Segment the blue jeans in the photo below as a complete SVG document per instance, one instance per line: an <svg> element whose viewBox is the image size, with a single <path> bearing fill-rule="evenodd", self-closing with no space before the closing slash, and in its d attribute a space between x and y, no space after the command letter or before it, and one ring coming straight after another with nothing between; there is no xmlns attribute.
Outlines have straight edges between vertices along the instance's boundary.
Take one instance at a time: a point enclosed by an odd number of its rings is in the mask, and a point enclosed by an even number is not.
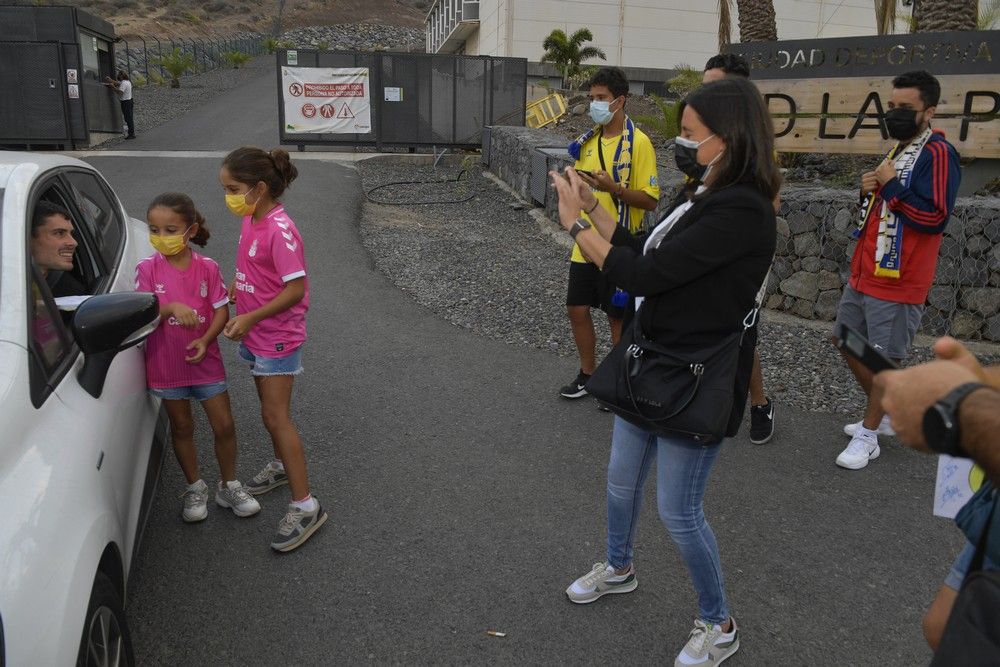
<svg viewBox="0 0 1000 667"><path fill-rule="evenodd" d="M634 541L640 512L645 480L655 459L657 466L657 501L660 517L686 564L699 600L700 618L708 623L724 624L729 617L722 570L715 536L704 517L702 501L711 467L719 453L721 445L704 446L682 437L658 436L615 416L607 486L608 516L608 563L618 569L626 568L633 561Z"/></svg>

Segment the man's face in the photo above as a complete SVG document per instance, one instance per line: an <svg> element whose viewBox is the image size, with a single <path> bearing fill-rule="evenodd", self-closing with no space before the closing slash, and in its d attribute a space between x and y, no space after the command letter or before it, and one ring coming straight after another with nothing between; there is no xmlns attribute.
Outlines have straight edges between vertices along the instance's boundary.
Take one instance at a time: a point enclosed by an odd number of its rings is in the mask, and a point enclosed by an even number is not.
<svg viewBox="0 0 1000 667"><path fill-rule="evenodd" d="M726 74L722 68L713 68L704 71L702 84L707 84L725 78Z"/></svg>
<svg viewBox="0 0 1000 667"><path fill-rule="evenodd" d="M73 225L68 219L59 214L54 214L46 218L42 225L35 230L31 239L31 250L33 259L45 275L52 270L68 271L73 269L73 258L75 250L78 244L72 235Z"/></svg>
<svg viewBox="0 0 1000 667"><path fill-rule="evenodd" d="M603 101L609 103L609 110L613 113L621 109L624 105L624 98L616 98L612 93L607 86L599 84L590 87L588 96L591 101Z"/></svg>
<svg viewBox="0 0 1000 667"><path fill-rule="evenodd" d="M936 111L936 107L925 107L920 95L920 90L917 88L894 88L887 106L888 109L900 108L912 110L917 112L915 120L919 130L922 131L926 128L926 124L932 119Z"/></svg>

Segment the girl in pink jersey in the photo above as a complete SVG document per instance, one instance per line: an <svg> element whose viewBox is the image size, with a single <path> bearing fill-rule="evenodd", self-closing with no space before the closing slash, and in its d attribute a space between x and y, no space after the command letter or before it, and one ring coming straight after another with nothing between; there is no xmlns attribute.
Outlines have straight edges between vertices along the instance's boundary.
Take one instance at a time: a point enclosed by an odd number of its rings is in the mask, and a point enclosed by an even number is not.
<svg viewBox="0 0 1000 667"><path fill-rule="evenodd" d="M239 517L251 516L260 511L260 504L247 493L235 476L236 442L224 367L216 338L229 318L228 300L222 275L216 262L193 251L188 244L205 245L210 236L203 217L188 196L180 193L164 193L155 198L147 209L150 240L157 252L139 262L136 268L136 290L156 293L159 300L161 318L158 328L147 338L145 350L147 381L150 393L162 399L169 419L174 451L189 485L183 493L183 519L189 523L206 519L209 488L200 476L190 400L200 401L214 433L216 455L222 476L215 495L217 505L231 509Z"/></svg>
<svg viewBox="0 0 1000 667"><path fill-rule="evenodd" d="M294 376L302 371L301 361L302 345L306 338L305 317L309 302L309 291L302 239L294 223L277 199L297 176L297 169L291 164L288 151L244 147L233 151L224 159L219 179L225 191L227 207L243 220L237 254L235 279L230 287L230 299L235 301L237 315L225 326L224 335L239 343L239 357L251 367L261 405L262 420L272 439L274 458L247 486L250 493L260 495L286 483L290 486L292 500L270 545L277 551L291 551L306 541L327 519L327 514L310 491L304 452L299 433L289 414Z"/></svg>
<svg viewBox="0 0 1000 667"><path fill-rule="evenodd" d="M139 263L136 269L136 290L153 292L160 301L160 324L146 341L146 380L150 393L161 398L166 409L174 450L189 487L183 492L185 522L202 521L208 514L208 488L198 471L198 452L194 442L194 422L191 415L191 398L201 403L215 436L215 453L221 475L214 502L242 517L251 516L260 511L260 503L245 491L236 476L236 437L226 384L226 373L216 339L229 318L228 298L219 265L191 250L191 242L203 247L210 237L203 218L187 195L170 191L155 198L146 212L150 242L157 251Z"/></svg>

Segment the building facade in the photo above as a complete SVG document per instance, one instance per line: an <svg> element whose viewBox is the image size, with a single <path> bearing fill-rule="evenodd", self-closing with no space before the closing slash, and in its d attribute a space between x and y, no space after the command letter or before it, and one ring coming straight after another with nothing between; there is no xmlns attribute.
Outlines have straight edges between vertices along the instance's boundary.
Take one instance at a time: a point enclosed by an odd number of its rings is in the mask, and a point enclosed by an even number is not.
<svg viewBox="0 0 1000 667"><path fill-rule="evenodd" d="M428 52L522 57L537 63L543 55L542 42L557 27L569 34L582 27L588 27L594 35L593 45L607 53L607 64L627 67L672 69L684 64L699 68L718 50L719 10L716 1L694 2L687 0L435 0L426 18ZM870 0L774 0L779 40L872 35L876 33L874 5ZM738 40L738 28L734 20L733 41Z"/></svg>

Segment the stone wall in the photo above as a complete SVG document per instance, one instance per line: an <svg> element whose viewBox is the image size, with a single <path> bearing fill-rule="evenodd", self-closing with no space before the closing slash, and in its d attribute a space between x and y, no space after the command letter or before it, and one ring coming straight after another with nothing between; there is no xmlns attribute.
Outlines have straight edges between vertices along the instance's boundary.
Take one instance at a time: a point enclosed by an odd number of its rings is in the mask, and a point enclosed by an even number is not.
<svg viewBox="0 0 1000 667"><path fill-rule="evenodd" d="M852 235L858 212L857 191L788 184L782 188L776 257L767 288L766 308L788 312L806 319L832 321L850 270L850 261L856 242ZM943 237L935 281L929 295L922 323L922 332L934 335L948 334L964 339L1000 341L1000 197L960 197ZM493 127L490 169L530 202L531 154L539 146L559 146L569 142L556 133L524 128ZM666 193L673 191L681 180L668 155L658 155L661 189ZM557 200L548 188L544 208L549 219L557 220ZM571 162L568 156L549 156L547 169L559 168ZM669 203L669 197L663 196L657 212L646 217L647 224L654 223Z"/></svg>
<svg viewBox="0 0 1000 667"><path fill-rule="evenodd" d="M808 319L833 320L840 292L849 277L850 261L856 242L852 235L858 212L856 192L786 185L783 189L777 253L768 288L766 307L790 312ZM921 327L925 333L939 335L947 333L961 338L1000 341L1000 197L970 197L959 199L944 234L934 284L930 292Z"/></svg>

